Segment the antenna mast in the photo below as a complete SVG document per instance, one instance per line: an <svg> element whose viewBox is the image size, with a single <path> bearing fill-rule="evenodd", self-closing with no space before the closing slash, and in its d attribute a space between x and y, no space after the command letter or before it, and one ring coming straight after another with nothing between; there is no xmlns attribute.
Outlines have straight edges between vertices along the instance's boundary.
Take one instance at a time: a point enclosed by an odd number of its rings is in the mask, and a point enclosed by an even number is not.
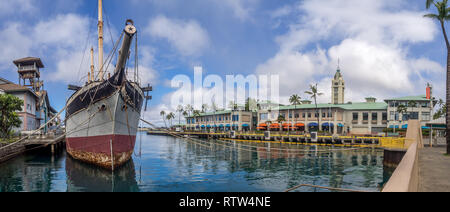
<svg viewBox="0 0 450 212"><path fill-rule="evenodd" d="M102 5L102 0L98 0L98 43L99 67L99 73L98 77L101 82L103 79L104 74L103 71L103 24Z"/></svg>

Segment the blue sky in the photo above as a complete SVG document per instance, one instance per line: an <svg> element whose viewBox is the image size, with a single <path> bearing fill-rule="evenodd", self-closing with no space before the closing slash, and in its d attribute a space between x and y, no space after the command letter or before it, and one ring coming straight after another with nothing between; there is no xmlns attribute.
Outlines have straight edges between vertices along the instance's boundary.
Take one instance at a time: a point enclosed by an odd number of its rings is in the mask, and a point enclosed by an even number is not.
<svg viewBox="0 0 450 212"><path fill-rule="evenodd" d="M330 101L331 78L336 70L338 57L347 86L346 101L363 101L365 96L373 96L381 100L388 97L425 94L426 81L433 84L435 97L443 98L445 93L445 48L441 31L437 23L421 17L435 10L425 11L425 0L329 0L325 1L305 0L189 0L134 0L128 1L104 0L105 18L105 39L106 56L112 46L111 37L117 39L126 19L133 19L139 31L139 40L141 80L154 85L153 100L149 102L150 110L146 114L148 119L160 124L159 111L168 109L170 96L177 90L170 87L170 81L177 73L192 76L194 65L201 65L207 74L216 74L224 77L230 74L241 74L246 75L275 73L280 75L280 89L281 101L286 103L288 95L296 93L307 99L304 92L311 83L319 82L319 88L326 94L319 100L325 103ZM2 0L0 7L0 41L2 45L0 52L0 76L17 83L17 73L12 63L14 59L30 56L41 57L46 67L42 70L45 87L49 91L51 102L57 110L61 109L71 92L66 89L68 83L77 84L89 69L88 51L90 46L98 46L95 40L96 30L97 0Z"/></svg>

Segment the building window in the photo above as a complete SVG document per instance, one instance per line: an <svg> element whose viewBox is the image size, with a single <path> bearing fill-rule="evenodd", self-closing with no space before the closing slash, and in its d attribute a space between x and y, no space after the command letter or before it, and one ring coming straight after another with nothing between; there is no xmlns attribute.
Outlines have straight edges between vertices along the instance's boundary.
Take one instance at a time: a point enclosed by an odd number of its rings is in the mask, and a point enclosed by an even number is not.
<svg viewBox="0 0 450 212"><path fill-rule="evenodd" d="M399 113L397 112L391 111L390 114L390 120L392 121L396 120L395 121L399 120Z"/></svg>
<svg viewBox="0 0 450 212"><path fill-rule="evenodd" d="M302 113L302 118L305 118L306 117L306 113Z"/></svg>
<svg viewBox="0 0 450 212"><path fill-rule="evenodd" d="M409 115L409 119L418 120L419 116L418 118L419 114L418 112L410 112Z"/></svg>
<svg viewBox="0 0 450 212"><path fill-rule="evenodd" d="M368 120L368 115L369 117L368 113L363 113L363 120L366 121Z"/></svg>
<svg viewBox="0 0 450 212"><path fill-rule="evenodd" d="M260 116L260 120L267 120L268 118L268 114L266 113L261 113Z"/></svg>
<svg viewBox="0 0 450 212"><path fill-rule="evenodd" d="M308 118L311 118L312 114L310 113L308 113Z"/></svg>
<svg viewBox="0 0 450 212"><path fill-rule="evenodd" d="M322 118L325 118L326 117L326 113L322 113Z"/></svg>
<svg viewBox="0 0 450 212"><path fill-rule="evenodd" d="M293 118L292 113L291 111L289 114L289 118L292 119Z"/></svg>
<svg viewBox="0 0 450 212"><path fill-rule="evenodd" d="M430 112L422 112L422 120L427 121L429 121L431 117L430 116Z"/></svg>
<svg viewBox="0 0 450 212"><path fill-rule="evenodd" d="M358 113L353 113L353 121L357 121L358 119Z"/></svg>
<svg viewBox="0 0 450 212"><path fill-rule="evenodd" d="M424 102L420 105L424 108L425 108L429 107L429 103L428 102Z"/></svg>
<svg viewBox="0 0 450 212"><path fill-rule="evenodd" d="M373 114L372 112L372 120L378 120L378 113L374 112Z"/></svg>
<svg viewBox="0 0 450 212"><path fill-rule="evenodd" d="M295 113L295 118L299 118L299 113Z"/></svg>
<svg viewBox="0 0 450 212"><path fill-rule="evenodd" d="M331 112L332 111L328 112L328 117L332 118L333 117L333 113Z"/></svg>

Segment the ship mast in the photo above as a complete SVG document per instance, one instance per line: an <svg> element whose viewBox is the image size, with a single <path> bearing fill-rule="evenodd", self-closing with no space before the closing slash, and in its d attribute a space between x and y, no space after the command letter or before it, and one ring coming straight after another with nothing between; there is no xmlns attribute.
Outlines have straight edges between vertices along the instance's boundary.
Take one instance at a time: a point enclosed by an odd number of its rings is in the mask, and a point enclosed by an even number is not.
<svg viewBox="0 0 450 212"><path fill-rule="evenodd" d="M98 78L101 82L103 79L103 74L104 76L103 69L103 25L102 0L98 0L98 50L99 60L99 73Z"/></svg>
<svg viewBox="0 0 450 212"><path fill-rule="evenodd" d="M94 68L94 51L93 47L91 47L91 51L90 54L91 52L90 58L91 58L90 75L91 76L89 80L90 82L94 82L95 81Z"/></svg>

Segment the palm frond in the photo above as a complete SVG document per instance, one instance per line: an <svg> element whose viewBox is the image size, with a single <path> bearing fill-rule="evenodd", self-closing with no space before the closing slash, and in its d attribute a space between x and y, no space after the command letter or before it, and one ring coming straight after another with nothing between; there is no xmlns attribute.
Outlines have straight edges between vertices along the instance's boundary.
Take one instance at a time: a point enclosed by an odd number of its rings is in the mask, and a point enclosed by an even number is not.
<svg viewBox="0 0 450 212"><path fill-rule="evenodd" d="M426 9L430 9L428 8L430 7L433 2L434 4L434 0L427 0L426 3Z"/></svg>
<svg viewBox="0 0 450 212"><path fill-rule="evenodd" d="M427 14L423 16L425 17L439 20L439 16L435 14Z"/></svg>

